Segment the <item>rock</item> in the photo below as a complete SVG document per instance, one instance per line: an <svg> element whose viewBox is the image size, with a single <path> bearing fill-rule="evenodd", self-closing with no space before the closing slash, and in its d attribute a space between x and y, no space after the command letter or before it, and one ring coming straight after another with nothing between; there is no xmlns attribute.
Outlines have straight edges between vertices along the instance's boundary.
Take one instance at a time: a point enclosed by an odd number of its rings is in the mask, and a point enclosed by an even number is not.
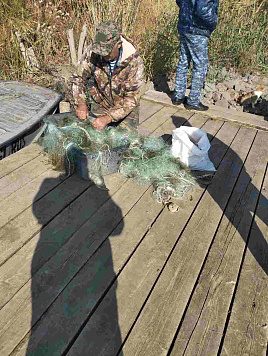
<svg viewBox="0 0 268 356"><path fill-rule="evenodd" d="M204 91L205 93L214 92L216 89L216 87L214 83L209 82L205 84Z"/></svg>
<svg viewBox="0 0 268 356"><path fill-rule="evenodd" d="M250 83L245 83L245 88L246 92L250 92L257 89L259 87L258 83L257 85L253 85L255 84L248 82Z"/></svg>
<svg viewBox="0 0 268 356"><path fill-rule="evenodd" d="M246 92L248 90L246 86L246 83L243 81L239 80L235 80L234 83L234 89L239 92L242 91L242 92Z"/></svg>
<svg viewBox="0 0 268 356"><path fill-rule="evenodd" d="M225 108L229 108L229 104L227 100L223 98L222 98L216 102L215 103L216 106L224 107Z"/></svg>
<svg viewBox="0 0 268 356"><path fill-rule="evenodd" d="M216 102L220 100L221 98L221 94L219 92L215 91L212 96L212 99Z"/></svg>
<svg viewBox="0 0 268 356"><path fill-rule="evenodd" d="M211 101L206 98L204 98L201 100L204 105L209 105L214 103L209 102Z"/></svg>
<svg viewBox="0 0 268 356"><path fill-rule="evenodd" d="M154 85L152 81L150 81L148 85L148 89L146 90L154 90Z"/></svg>
<svg viewBox="0 0 268 356"><path fill-rule="evenodd" d="M220 92L224 92L228 89L227 88L223 83L219 83L216 85L216 89Z"/></svg>
<svg viewBox="0 0 268 356"><path fill-rule="evenodd" d="M213 99L213 97L214 93L212 92L210 92L205 95L207 101L211 101L209 100Z"/></svg>
<svg viewBox="0 0 268 356"><path fill-rule="evenodd" d="M227 91L225 92L223 92L222 95L222 99L224 99L229 102L233 101L232 100L230 93Z"/></svg>
<svg viewBox="0 0 268 356"><path fill-rule="evenodd" d="M228 89L234 89L235 84L234 80L230 80L228 81L224 81L222 84Z"/></svg>
<svg viewBox="0 0 268 356"><path fill-rule="evenodd" d="M236 105L235 109L240 112L243 112L243 107L242 106Z"/></svg>
<svg viewBox="0 0 268 356"><path fill-rule="evenodd" d="M262 82L264 86L268 86L268 77L263 77L262 79L261 77L261 82Z"/></svg>
<svg viewBox="0 0 268 356"><path fill-rule="evenodd" d="M62 113L70 112L71 111L70 104L69 102L65 101L61 101L59 104L59 112Z"/></svg>
<svg viewBox="0 0 268 356"><path fill-rule="evenodd" d="M237 100L240 94L233 89L228 89L226 93L228 93L230 97L230 100L235 101Z"/></svg>

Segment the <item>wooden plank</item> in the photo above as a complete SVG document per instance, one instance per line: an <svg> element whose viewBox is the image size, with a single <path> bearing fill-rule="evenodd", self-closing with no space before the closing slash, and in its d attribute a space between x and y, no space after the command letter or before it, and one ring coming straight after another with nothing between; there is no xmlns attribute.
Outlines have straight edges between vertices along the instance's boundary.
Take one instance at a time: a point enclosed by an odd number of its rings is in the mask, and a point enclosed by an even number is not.
<svg viewBox="0 0 268 356"><path fill-rule="evenodd" d="M0 178L1 178L12 172L22 166L36 157L42 155L42 148L35 144L32 144L22 149L16 153L11 155L0 161Z"/></svg>
<svg viewBox="0 0 268 356"><path fill-rule="evenodd" d="M157 136L162 135L165 140L169 140L171 145L171 140L172 130L173 130L181 126L187 126L201 128L206 131L208 126L209 131L208 136L209 140L212 140L214 136L220 129L223 126L224 122L220 120L216 120L208 118L205 116L198 114L194 114L184 110L178 110L173 116L172 114L171 120L168 120L156 129L153 134Z"/></svg>
<svg viewBox="0 0 268 356"><path fill-rule="evenodd" d="M49 287L49 293L51 296L51 277L50 275L49 282L49 286L46 287L48 288L45 288L46 284L43 278L41 283L40 278L40 277L37 279L44 287L41 288L48 289ZM149 211L150 213L150 208L148 212L148 199L152 200L151 199L150 195L148 192L147 201L145 205L147 208L147 215ZM74 241L76 248L78 243L77 239L77 236L75 236ZM157 210L158 208L157 213L160 211L158 210L162 208L161 205L156 204ZM129 236L129 231L133 231L133 224L130 230L126 232L126 236ZM133 221L134 225L134 226L137 224L135 219L133 220L132 216L129 221ZM129 194L133 195L133 189L126 189L132 193ZM141 187L137 187L139 194L141 194L140 191ZM44 298L44 297L40 299L49 300L49 298L48 297ZM71 248L68 249L73 252L73 251L75 247ZM39 302L36 304L40 306L42 304ZM60 289L58 285L57 288L55 287L56 290ZM81 260L81 256L79 254L79 260ZM85 244L85 242L80 245L84 246ZM39 309L38 315L40 315L40 311ZM105 226L110 226L107 224L105 224ZM46 272L48 268L46 265ZM86 229L87 233L89 228ZM143 225L139 225L140 228ZM121 253L122 251L122 245L121 248ZM24 310L26 308L23 308L23 312ZM146 212L144 215L146 216ZM39 291L40 293L40 289L39 287ZM23 296L25 293L24 291ZM125 221L127 219L126 217ZM71 292L70 295L72 295ZM120 252L119 250L118 253Z"/></svg>
<svg viewBox="0 0 268 356"><path fill-rule="evenodd" d="M138 130L139 134L144 135L149 135L153 132L162 124L166 121L169 120L171 115L175 113L176 113L177 109L178 108L164 107L162 109L158 111L153 115L141 124L139 125Z"/></svg>
<svg viewBox="0 0 268 356"><path fill-rule="evenodd" d="M43 183L36 195L35 200L38 200L30 207L29 207L14 219L9 222L0 229L0 266L26 243L37 233L56 215L67 206L69 205L71 201L84 192L88 187L92 185L92 182L83 180L77 176L71 176L47 194L43 196L43 191L46 187L58 182L58 178L47 178ZM43 197L38 201L40 195Z"/></svg>
<svg viewBox="0 0 268 356"><path fill-rule="evenodd" d="M23 186L31 181L46 171L52 168L52 167L48 162L47 158L42 156L38 156L26 164L20 167L14 171L4 177L0 178L0 202L10 195L15 192Z"/></svg>
<svg viewBox="0 0 268 356"><path fill-rule="evenodd" d="M24 211L31 206L36 199L39 199L62 182L65 178L60 172L53 170L48 170L31 181L27 184L23 186L5 199L0 203L0 228L6 224ZM38 191L42 185L42 191L39 192L38 196L36 196ZM47 184L43 185L44 180Z"/></svg>
<svg viewBox="0 0 268 356"><path fill-rule="evenodd" d="M25 245L14 255L0 267L0 286L5 286L5 293L0 293L0 309L4 306L17 291L28 281L32 278L35 274L68 240L81 226L87 222L106 201L110 199L113 194L118 191L127 180L120 177L116 174L105 176L106 185L109 186L109 192L93 185L88 189L72 203L67 207Z"/></svg>
<svg viewBox="0 0 268 356"><path fill-rule="evenodd" d="M20 261L23 260L23 256L31 256L37 244L38 237L33 239L11 258L10 261L6 262L3 267L7 267L3 274L3 280L8 283L13 284L19 285L18 281L22 275L26 275L29 279L30 274L29 263L29 258L25 265L21 265ZM66 282L63 277L63 279L58 278L58 276L55 272L56 284L55 288L56 296L52 293L53 288L51 278L51 274L48 274L49 279L47 287L45 289L44 285L46 285L45 280L41 278L42 274L46 276L48 272L48 266L45 267L40 269L39 278L35 277L34 279L40 284L40 280L42 279L41 285L45 290L45 294L49 289L49 298L45 298L46 303L44 304L37 302L38 308L39 308L38 315L42 314L42 309L45 310L53 300L53 294L56 299L57 296L64 287L64 283L68 283L68 277ZM94 219L85 226L83 228L83 232L84 234L89 234L92 227L96 228L96 220L102 221L104 224L104 228L111 229L116 220L112 222L110 221L105 223L105 219L103 217L103 212L100 218L94 216ZM133 198L133 193L136 188L139 197L142 193L141 186L135 186L135 189L131 189L127 188L123 195L124 199L120 198L120 202L126 198L128 204L134 204L132 200ZM66 249L69 253L69 257L65 256L66 259L63 263L62 270L66 266L68 271L69 260L67 264L66 260L71 259L72 259L73 252L77 247L78 242L77 238L78 232L73 239L69 240L73 242L73 247L68 249L68 243ZM30 282L22 288L23 292L19 291L18 296L19 302L21 296L25 296L26 304L28 302L30 306L29 300L27 300L29 293L27 295L27 285L29 289ZM22 319L29 321L29 306L25 308L22 306L22 311L24 315ZM36 261L40 264L34 270L39 269L44 261L44 257L42 260L43 253L40 253ZM13 280L10 273L10 269L15 264L15 268L18 272ZM59 261L56 257L56 262L52 259L53 262L51 263L53 271L56 270L57 272L60 267L55 268L55 264L59 263ZM44 234L44 232L50 225L53 231L53 223L56 218L48 225L42 230L40 235ZM111 205L108 210L104 215L109 216L109 220L113 218L109 212L112 210ZM97 243L102 243L97 241L95 244L90 245L90 249L92 249L92 253L95 253L93 248L97 248ZM14 298L16 299L17 295L2 309L6 309L14 302ZM82 266L83 260L80 253L79 257L79 261L78 265ZM59 221L54 225L55 229L59 226L62 226L62 223ZM17 343L20 339L20 333L26 331L21 329L18 333ZM83 249L86 244L87 246L87 239L82 245L81 249ZM93 237L97 239L97 235L93 230ZM46 260L48 259L47 252L49 251L45 251ZM73 274L69 273L69 278L72 278ZM40 287L36 287L38 290L38 295L40 292ZM13 341L13 348L15 344L16 346L16 341ZM128 194L130 194L132 198L128 198ZM158 211L162 207L158 205ZM58 284L63 284L63 286L56 285ZM49 236L46 240L50 240ZM16 263L14 263L14 259L16 259ZM66 269L63 272L63 276L65 271L66 274ZM87 238L87 235L82 238ZM42 264L40 263L40 256ZM74 256L78 259L77 255ZM24 289L24 288L26 288L26 293ZM12 292L14 294L14 288ZM46 269L44 273L44 268ZM101 231L98 232L101 234ZM75 271L72 272L75 274ZM10 264L7 262L11 262ZM11 333L13 333L12 331L11 329ZM135 193L134 196L135 199ZM25 278L24 281L25 284ZM27 333L27 327L26 330ZM12 306L11 309L12 311ZM12 348L12 344L11 347Z"/></svg>
<svg viewBox="0 0 268 356"><path fill-rule="evenodd" d="M242 165L241 159L245 158L252 141L252 133L246 129L241 129L232 144L231 148L224 157L210 187L215 193L213 199L207 190L181 234L181 228L176 229L177 237L170 225L171 221L161 221L162 225L154 224L157 232L166 243L172 239L177 242L166 264L161 272L158 281L149 298L123 349L123 353L134 355L166 355L199 273L201 267L222 214L222 210L226 205L233 188ZM234 151L240 152L240 159ZM146 262L141 269L146 270ZM163 248L156 246L163 253ZM126 267L131 269L131 263ZM123 312L127 317L127 311ZM227 128L225 123L223 127ZM118 302L119 298L117 290Z"/></svg>
<svg viewBox="0 0 268 356"><path fill-rule="evenodd" d="M266 174L253 224L251 231L240 278L238 284L233 306L231 310L231 315L226 334L224 340L221 355L235 355L266 356L267 352L268 320L267 322L268 308L267 298L268 288L268 257L267 253L268 235L268 220L267 216L268 200L268 176L266 170ZM267 133L263 142L267 150ZM266 161L267 159L267 151L266 152Z"/></svg>
<svg viewBox="0 0 268 356"><path fill-rule="evenodd" d="M92 316L68 354L70 355L89 354L96 355L100 354L107 355L116 354L121 344L121 337L115 338L115 329L110 327L111 321L107 312L116 295L118 312L118 322L123 339L125 337L138 312L157 276L165 260L177 237L178 231L177 229L178 223L182 230L184 226L201 195L203 190L198 188L193 194L193 198L189 203L186 208L181 210L180 215L172 214L165 209L162 213L121 273L118 280L118 286L116 282ZM163 222L169 221L169 225L163 230ZM228 136L232 130L228 127ZM115 264L119 257L113 259ZM170 237L165 240L165 236ZM238 129L235 128L235 134ZM132 352L126 354L132 355Z"/></svg>
<svg viewBox="0 0 268 356"><path fill-rule="evenodd" d="M3 225L9 220L13 218L26 208L31 205L32 201L34 201L36 193L41 185L43 186L47 186L47 184L42 184L42 180L48 177L43 175L36 180L27 185L22 189L20 189L17 193L12 195L9 200L5 200L5 204L8 210L3 211L2 215L0 215L0 221ZM34 252L34 248L30 249L27 247L25 245L21 252L15 255L7 266L6 271L13 271L15 279L19 279L23 283L24 279L17 278L15 273L15 269L10 266L15 265L20 271L19 275L28 275L21 266L19 268L17 263L14 262L17 260L22 261L25 259L21 257L21 254L25 256L27 253L29 254ZM54 222L44 229L54 228L50 227L54 225L55 230L57 224L61 226L67 225L62 216L66 215L64 211ZM105 178L109 186L111 185L111 179L116 180L118 184L118 190L125 180L117 175L112 175L114 177L116 176L117 178L111 178L111 175L110 175ZM3 273L2 278L2 283L5 284L7 279L14 288L15 288L15 283L11 282L11 274L5 275L7 274ZM68 228L69 234L66 231L65 233L66 240L71 233L72 229ZM78 205L78 201L67 208L69 213L73 205ZM5 298L5 303L7 298L14 289L12 288L9 293L6 293ZM41 197L41 191L39 191L38 196L39 200ZM43 194L48 192L42 188ZM33 241L32 246L35 246L36 242ZM52 179L48 179L45 181L53 181ZM19 284L16 288L20 288L21 284ZM49 172L47 172L49 178L53 178L49 176ZM79 216L75 219L79 221ZM42 258L40 258L38 262L41 262ZM29 251L26 253L23 251L25 250ZM112 185L111 189L112 188L116 189ZM35 235L35 240L38 239ZM51 173L56 173L52 171ZM80 211L82 209L79 207ZM72 211L72 216L74 213Z"/></svg>
<svg viewBox="0 0 268 356"><path fill-rule="evenodd" d="M194 114L189 112L184 111L180 109L179 108L176 112L171 115L170 119L161 124L153 133L154 136L161 136L165 139L169 138L168 137L167 135L171 135L172 134L172 130L183 125L188 125L187 123L190 118L194 117ZM202 120L202 124L203 123L207 120L201 117L199 122L198 120L197 126Z"/></svg>
<svg viewBox="0 0 268 356"><path fill-rule="evenodd" d="M249 233L253 217L250 212L255 210L258 197L258 190L260 189L264 173L266 167L265 158L267 155L266 136L261 133L257 137L250 152L231 198L219 227L219 228L194 292L185 316L179 330L174 347L173 351L170 355L194 355L198 347L200 355L217 354L222 336L237 278L245 246L245 240ZM238 352L229 352L225 354L237 355ZM232 333L232 339L231 344L234 344L234 333ZM241 330L237 324L236 333Z"/></svg>
<svg viewBox="0 0 268 356"><path fill-rule="evenodd" d="M163 105L159 103L153 103L146 100L141 100L140 104L139 123L140 124L145 121L161 109L163 108Z"/></svg>
<svg viewBox="0 0 268 356"><path fill-rule="evenodd" d="M90 297L93 290L102 295L107 285L107 279L115 276L113 270L111 250L109 253L110 244L114 238L118 246L118 254L122 254L122 244L135 228L136 232L134 242L128 241L127 245L131 252L136 246L144 230L148 228L152 221L162 208L160 204L154 203L149 206L152 199L150 190L145 198L132 209L139 198L149 187L138 186L129 179L126 184L90 219L82 226L48 263L43 266L34 277L31 285L30 281L0 310L0 345L1 355L8 355L38 320L48 307L56 311L46 315L40 328L47 328L47 321L51 328L50 319L59 317L60 322L53 323L63 335L62 341L67 338L68 342L79 327L77 320L87 317L83 308L93 308L97 301L94 296ZM36 340L47 343L48 334L42 332L38 327L31 338L31 354L38 354L40 350ZM57 354L61 354L61 348L67 344L49 342L51 353L55 349ZM133 218L133 214L137 216L137 211L141 210L142 205L144 213L137 227L137 220ZM125 218L124 222L120 224L121 218L131 210L131 218ZM84 287L88 290L83 297L80 293L78 286ZM101 256L97 253L99 247L105 240L107 241L103 248ZM79 305L81 312L73 313L73 308ZM57 298L55 309L49 305ZM68 327L60 323L67 317L64 322L68 320ZM93 275L100 268L100 275ZM129 228L125 228L127 220L130 224ZM89 260L91 256L97 256L93 261ZM74 278L81 268L83 272L79 272L78 278ZM75 296L77 291L79 294L78 301ZM69 311L73 316L71 323ZM70 334L67 333L67 327L71 330ZM70 306L70 311L66 309L66 305ZM39 237L46 240L46 235ZM111 242L106 238L111 235ZM67 289L60 295L65 286ZM61 297L65 300L63 305ZM19 354L24 354L23 349ZM83 275L80 280L79 274ZM124 262L128 255L122 260Z"/></svg>
<svg viewBox="0 0 268 356"><path fill-rule="evenodd" d="M239 112L235 110L223 108L218 106L210 105L208 110L204 114L210 117L217 119L223 119L234 124L237 124L252 128L268 131L268 123L265 119L265 117L260 115L256 115L244 112ZM146 100L159 103L169 106L173 106L170 97L165 93L152 90L148 90L142 97L145 101Z"/></svg>

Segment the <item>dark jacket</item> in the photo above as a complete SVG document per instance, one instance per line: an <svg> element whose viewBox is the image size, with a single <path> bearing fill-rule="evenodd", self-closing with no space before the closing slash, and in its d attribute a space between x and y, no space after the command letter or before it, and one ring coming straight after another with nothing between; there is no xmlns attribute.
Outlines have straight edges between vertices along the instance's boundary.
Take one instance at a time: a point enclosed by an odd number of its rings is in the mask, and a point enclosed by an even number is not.
<svg viewBox="0 0 268 356"><path fill-rule="evenodd" d="M211 33L216 29L218 19L217 14L218 12L219 0L175 0L180 9L179 13L179 17L178 28L179 33L187 33L206 36L206 37L210 37Z"/></svg>

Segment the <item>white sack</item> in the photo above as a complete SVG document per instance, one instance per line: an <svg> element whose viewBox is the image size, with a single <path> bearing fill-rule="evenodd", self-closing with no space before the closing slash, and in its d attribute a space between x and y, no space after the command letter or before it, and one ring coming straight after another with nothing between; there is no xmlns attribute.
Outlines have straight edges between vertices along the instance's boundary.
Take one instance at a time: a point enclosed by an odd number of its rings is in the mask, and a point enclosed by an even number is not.
<svg viewBox="0 0 268 356"><path fill-rule="evenodd" d="M210 160L208 154L210 147L210 143L207 136L206 132L200 129L193 127L182 126L172 131L172 144L171 153L173 157L177 157L187 166L192 170L207 171L216 171L214 164Z"/></svg>

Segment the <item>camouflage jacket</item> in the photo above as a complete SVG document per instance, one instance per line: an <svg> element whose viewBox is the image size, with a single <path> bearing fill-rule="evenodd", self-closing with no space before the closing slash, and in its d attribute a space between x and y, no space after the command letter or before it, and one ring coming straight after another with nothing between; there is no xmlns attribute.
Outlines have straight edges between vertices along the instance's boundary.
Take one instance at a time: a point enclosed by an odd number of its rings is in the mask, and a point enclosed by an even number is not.
<svg viewBox="0 0 268 356"><path fill-rule="evenodd" d="M97 116L107 114L111 117L113 122L120 120L129 115L133 111L134 113L139 105L139 90L143 82L144 70L143 62L135 45L124 37L121 36L123 52L120 64L114 71L111 77L108 66L102 59L102 57L91 52L87 51L77 73L76 73L69 79L72 86L73 100L74 107L80 102L86 101L92 112Z"/></svg>

